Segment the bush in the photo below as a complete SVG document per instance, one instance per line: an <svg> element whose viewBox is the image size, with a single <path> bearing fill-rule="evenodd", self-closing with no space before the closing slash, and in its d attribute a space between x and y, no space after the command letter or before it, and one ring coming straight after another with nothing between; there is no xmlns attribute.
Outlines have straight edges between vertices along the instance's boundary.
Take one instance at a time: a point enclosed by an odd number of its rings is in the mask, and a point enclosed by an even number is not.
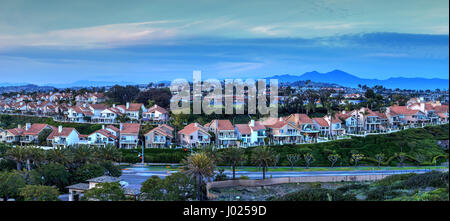
<svg viewBox="0 0 450 221"><path fill-rule="evenodd" d="M72 179L72 183L76 183L85 182L86 180L101 176L103 176L105 174L105 170L102 166L95 164L86 164L76 169L73 174Z"/></svg>
<svg viewBox="0 0 450 221"><path fill-rule="evenodd" d="M347 185L337 188L338 191L346 192L350 190L369 189L369 185L367 184L362 184L356 183L358 184L353 184Z"/></svg>
<svg viewBox="0 0 450 221"><path fill-rule="evenodd" d="M110 161L104 161L106 162L102 162L100 165L104 168L105 174L106 175L114 177L119 177L123 174L122 173L120 166L115 165Z"/></svg>
<svg viewBox="0 0 450 221"><path fill-rule="evenodd" d="M248 176L242 175L238 178L241 180L249 180L250 178Z"/></svg>
<svg viewBox="0 0 450 221"><path fill-rule="evenodd" d="M406 181L403 182L403 188L416 188L435 187L444 187L448 186L449 180L449 174L450 173L446 172L445 173L436 171L431 171L433 172L430 172L409 177Z"/></svg>
<svg viewBox="0 0 450 221"><path fill-rule="evenodd" d="M388 186L392 185L396 182L400 181L404 181L411 177L417 175L414 173L409 173L407 174L397 174L388 176L380 180L376 181L376 184L382 186Z"/></svg>
<svg viewBox="0 0 450 221"><path fill-rule="evenodd" d="M391 199L400 195L400 193L393 190L389 187L383 186L379 186L374 189L369 191L367 194L367 196L366 200L371 201L383 201L389 199Z"/></svg>
<svg viewBox="0 0 450 221"><path fill-rule="evenodd" d="M276 201L356 201L356 197L354 195L348 194L343 194L341 191L325 189L305 189L296 192L287 194L281 197L275 198L271 200Z"/></svg>

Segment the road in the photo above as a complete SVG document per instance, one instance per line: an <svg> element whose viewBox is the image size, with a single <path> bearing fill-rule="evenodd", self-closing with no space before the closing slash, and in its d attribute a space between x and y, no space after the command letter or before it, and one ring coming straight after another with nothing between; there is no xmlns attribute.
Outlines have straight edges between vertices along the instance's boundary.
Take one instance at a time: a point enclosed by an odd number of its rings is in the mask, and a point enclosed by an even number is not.
<svg viewBox="0 0 450 221"><path fill-rule="evenodd" d="M424 173L432 170L426 169L418 169L416 170L385 170L363 171L325 171L303 172L296 171L280 172L267 172L266 175L267 178L293 177L308 176L340 176L363 175L388 174L420 173ZM168 171L170 170L163 171L159 170L155 171L150 168L133 167L122 170L122 174L121 179L129 184L129 188L140 188L142 182L146 180L150 177L155 175L162 178L178 171ZM262 179L262 172L236 171L236 177L247 176L251 179ZM232 176L232 171L224 171L225 174L230 177Z"/></svg>

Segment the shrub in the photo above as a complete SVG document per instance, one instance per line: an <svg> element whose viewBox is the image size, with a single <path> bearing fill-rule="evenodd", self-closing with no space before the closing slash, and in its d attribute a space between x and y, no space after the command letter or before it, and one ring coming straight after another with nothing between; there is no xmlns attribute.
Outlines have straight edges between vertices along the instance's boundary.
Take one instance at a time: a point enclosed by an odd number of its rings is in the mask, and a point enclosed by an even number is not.
<svg viewBox="0 0 450 221"><path fill-rule="evenodd" d="M397 174L388 176L380 180L376 181L376 184L382 186L389 186L395 183L396 182L400 181L404 181L411 177L417 175L413 173L409 173L407 174Z"/></svg>
<svg viewBox="0 0 450 221"><path fill-rule="evenodd" d="M431 171L433 172L430 172L409 177L404 183L403 181L403 188L416 188L435 187L446 187L448 184L449 180L449 174L450 173L446 172L445 173L436 171Z"/></svg>
<svg viewBox="0 0 450 221"><path fill-rule="evenodd" d="M274 201L356 201L356 197L354 195L348 194L343 194L341 191L325 189L306 189L295 192L287 194L283 196L271 199Z"/></svg>
<svg viewBox="0 0 450 221"><path fill-rule="evenodd" d="M241 180L249 180L250 178L248 176L242 175L238 178Z"/></svg>

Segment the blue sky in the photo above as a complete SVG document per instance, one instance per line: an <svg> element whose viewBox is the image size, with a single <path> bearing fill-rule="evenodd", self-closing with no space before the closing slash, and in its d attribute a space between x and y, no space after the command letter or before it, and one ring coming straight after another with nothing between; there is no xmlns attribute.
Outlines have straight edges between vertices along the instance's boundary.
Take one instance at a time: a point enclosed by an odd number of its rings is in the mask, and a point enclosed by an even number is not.
<svg viewBox="0 0 450 221"><path fill-rule="evenodd" d="M212 1L208 0L194 1L145 1L137 0L130 2L115 0L102 1L14 0L0 0L0 82L27 82L40 84L73 82L79 80L149 82L183 77L191 80L193 70L202 70L204 78L252 78L265 77L277 74L299 74L309 71L327 72L337 68L361 77L384 79L391 77L407 77L448 78L449 68L449 4L447 0L423 1L389 1L341 0L275 1L252 0L244 1Z"/></svg>

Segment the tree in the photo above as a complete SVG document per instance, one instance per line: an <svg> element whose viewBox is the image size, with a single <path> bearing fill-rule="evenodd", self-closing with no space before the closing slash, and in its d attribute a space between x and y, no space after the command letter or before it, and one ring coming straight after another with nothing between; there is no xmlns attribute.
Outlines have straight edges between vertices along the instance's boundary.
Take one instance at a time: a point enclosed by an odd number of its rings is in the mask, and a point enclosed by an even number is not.
<svg viewBox="0 0 450 221"><path fill-rule="evenodd" d="M95 164L86 164L80 167L75 170L72 177L74 183L75 182L85 182L86 180L105 175L105 170L102 166Z"/></svg>
<svg viewBox="0 0 450 221"><path fill-rule="evenodd" d="M355 166L357 166L359 161L363 159L364 159L364 155L359 153L353 153L351 156L351 161L353 161Z"/></svg>
<svg viewBox="0 0 450 221"><path fill-rule="evenodd" d="M426 159L425 155L420 153L416 153L415 156L415 158L418 164L419 167Z"/></svg>
<svg viewBox="0 0 450 221"><path fill-rule="evenodd" d="M289 154L287 155L286 156L286 157L289 162L291 166L291 170L293 170L294 164L300 160L300 155L298 154Z"/></svg>
<svg viewBox="0 0 450 221"><path fill-rule="evenodd" d="M237 165L241 162L246 160L245 153L244 149L243 149L239 147L228 147L230 148L225 148L221 155L221 158L224 162L231 163L233 175L232 176L233 181L235 178L235 173L236 165Z"/></svg>
<svg viewBox="0 0 450 221"><path fill-rule="evenodd" d="M103 147L99 147L95 149L95 155L99 160L108 161L113 161L117 162L121 159L122 155L122 152L116 147L114 145L108 144Z"/></svg>
<svg viewBox="0 0 450 221"><path fill-rule="evenodd" d="M64 165L56 163L51 163L47 165L43 165L35 170L31 172L31 179L34 185L35 184L39 184L53 186L53 185L58 186L59 190L64 191L65 186L67 186L70 182L70 174L67 170Z"/></svg>
<svg viewBox="0 0 450 221"><path fill-rule="evenodd" d="M37 185L26 185L26 186L19 189L19 194L24 200L25 201L59 201L59 192L56 188L51 186Z"/></svg>
<svg viewBox="0 0 450 221"><path fill-rule="evenodd" d="M328 159L331 163L331 167L334 167L334 164L339 160L340 156L339 154L335 153L328 155Z"/></svg>
<svg viewBox="0 0 450 221"><path fill-rule="evenodd" d="M22 165L26 159L26 157L27 153L25 148L20 146L16 146L15 148L8 149L6 153L6 157L16 162L17 168L18 171L22 170Z"/></svg>
<svg viewBox="0 0 450 221"><path fill-rule="evenodd" d="M46 151L46 157L49 162L52 162L61 164L67 166L73 161L73 157L70 152L70 149L68 148L61 147L57 147Z"/></svg>
<svg viewBox="0 0 450 221"><path fill-rule="evenodd" d="M375 159L377 160L378 166L379 167L380 167L383 160L384 160L385 156L383 153L379 153L375 155Z"/></svg>
<svg viewBox="0 0 450 221"><path fill-rule="evenodd" d="M5 201L6 201L11 198L15 198L19 197L19 190L20 188L25 186L25 180L23 176L18 172L16 171L12 172L4 171L5 172L0 172L0 197Z"/></svg>
<svg viewBox="0 0 450 221"><path fill-rule="evenodd" d="M143 200L152 200L175 201L186 201L191 199L195 199L196 195L196 185L195 180L183 173L174 173L162 179L156 176L151 177L142 184L141 191Z"/></svg>
<svg viewBox="0 0 450 221"><path fill-rule="evenodd" d="M265 175L267 167L270 167L268 166L273 165L276 160L276 154L268 147L258 147L254 149L251 156L252 162L253 162L258 166L262 167L263 171L263 179L265 179Z"/></svg>
<svg viewBox="0 0 450 221"><path fill-rule="evenodd" d="M203 185L205 178L210 178L214 176L215 165L214 161L206 154L201 152L193 154L182 160L183 167L181 171L188 175L196 179L197 185L197 196L200 201L203 197L201 189Z"/></svg>
<svg viewBox="0 0 450 221"><path fill-rule="evenodd" d="M314 157L313 157L312 153L305 153L303 156L304 159L306 164L306 168L309 168L310 164L314 161Z"/></svg>
<svg viewBox="0 0 450 221"><path fill-rule="evenodd" d="M406 157L406 153L401 152L401 153L396 154L397 159L399 160L400 166L403 166L403 163L407 156Z"/></svg>
<svg viewBox="0 0 450 221"><path fill-rule="evenodd" d="M72 155L73 162L78 166L79 166L83 165L87 163L94 162L95 160L94 149L90 147L87 145L81 145L74 147L75 146L69 147Z"/></svg>
<svg viewBox="0 0 450 221"><path fill-rule="evenodd" d="M95 186L95 187L88 190L84 192L84 196L80 200L87 201L122 201L127 199L125 193L125 191L118 182L107 182L105 183L100 183Z"/></svg>
<svg viewBox="0 0 450 221"><path fill-rule="evenodd" d="M363 111L358 112L362 115L363 115L363 126L364 130L368 129L366 127L367 116L371 113L366 109L368 108L363 108Z"/></svg>

